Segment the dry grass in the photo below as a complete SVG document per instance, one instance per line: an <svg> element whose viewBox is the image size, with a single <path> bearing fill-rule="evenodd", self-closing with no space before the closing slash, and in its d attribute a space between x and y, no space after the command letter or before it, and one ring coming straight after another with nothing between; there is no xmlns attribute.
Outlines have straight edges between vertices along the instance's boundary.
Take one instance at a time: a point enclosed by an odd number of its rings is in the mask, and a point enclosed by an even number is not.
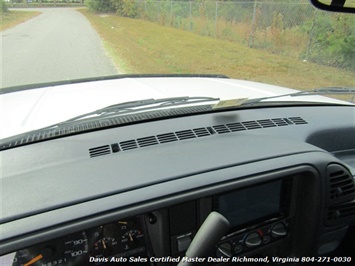
<svg viewBox="0 0 355 266"><path fill-rule="evenodd" d="M41 14L41 12L31 11L15 11L11 10L11 11L0 13L0 31L10 28L26 21L40 14Z"/></svg>
<svg viewBox="0 0 355 266"><path fill-rule="evenodd" d="M226 40L220 40L203 36L177 29L162 26L143 20L126 18L110 15L105 17L93 14L85 10L80 10L87 17L104 41L106 47L120 69L126 73L213 73L224 74L233 78L257 81L299 89L308 89L316 87L333 86L355 86L355 81L353 72L318 65L274 54L261 50L249 48L237 43Z"/></svg>
<svg viewBox="0 0 355 266"><path fill-rule="evenodd" d="M252 29L250 22L240 22L228 21L222 17L217 18L216 24L204 17L195 17L191 19L192 28L185 26L190 23L188 19L182 19L182 23L180 29L189 30L200 35L215 37L219 39L232 41L268 51L268 52L275 53L295 58L302 58L307 48L309 38L307 34L298 30L297 28L289 29L285 29L274 27L269 27L262 29L255 30L252 37L251 35ZM165 26L170 26L166 24L158 23Z"/></svg>

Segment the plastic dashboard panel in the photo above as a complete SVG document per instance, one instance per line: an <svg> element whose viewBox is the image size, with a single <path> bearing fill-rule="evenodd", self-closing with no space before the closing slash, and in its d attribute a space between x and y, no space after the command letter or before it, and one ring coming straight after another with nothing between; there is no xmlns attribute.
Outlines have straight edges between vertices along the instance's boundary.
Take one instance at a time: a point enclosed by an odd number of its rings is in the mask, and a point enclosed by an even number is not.
<svg viewBox="0 0 355 266"><path fill-rule="evenodd" d="M300 192L294 204L299 208L313 201L306 209L309 218L299 218L300 209L293 217L294 230L299 230L298 237L310 240L309 252L316 254L321 245L322 237L333 232L341 240L347 227L345 223L330 228L324 225L326 198L326 167L332 163L346 166L355 175L354 167L341 161L341 151L354 151L355 112L353 107L299 106L295 108L290 107L264 108L224 112L171 119L133 125L68 137L2 151L2 184L1 255L43 242L125 218L156 212L163 222L170 207L212 196L227 190L296 174L305 173L299 181L299 187L305 188L304 195ZM94 147L171 132L238 122L280 118L301 117L307 124L249 130L167 143L90 158L89 150ZM156 236L154 232L167 232L163 227L150 229L147 244L154 253L161 256L171 255L171 251L165 248L170 245L170 235ZM306 247L296 244L297 237L292 235L286 243L290 253L303 253ZM203 220L203 215L196 220L199 225Z"/></svg>

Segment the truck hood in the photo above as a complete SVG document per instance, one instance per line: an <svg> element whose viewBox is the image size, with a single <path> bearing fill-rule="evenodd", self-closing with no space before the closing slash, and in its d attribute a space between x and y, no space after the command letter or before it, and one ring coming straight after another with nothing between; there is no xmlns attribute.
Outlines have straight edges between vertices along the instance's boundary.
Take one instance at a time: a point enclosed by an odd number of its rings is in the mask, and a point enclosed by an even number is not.
<svg viewBox="0 0 355 266"><path fill-rule="evenodd" d="M2 113L0 127L0 139L37 129L67 120L73 117L114 104L151 98L157 99L162 98L184 96L197 96L216 97L222 100L240 98L254 98L274 96L297 92L297 90L249 81L221 78L179 77L143 77L138 78L123 78L111 80L97 81L55 86L19 91L0 95L0 101ZM276 100L299 101L313 101L331 103L344 103L344 102L321 96L303 96L294 98L286 97L280 98Z"/></svg>

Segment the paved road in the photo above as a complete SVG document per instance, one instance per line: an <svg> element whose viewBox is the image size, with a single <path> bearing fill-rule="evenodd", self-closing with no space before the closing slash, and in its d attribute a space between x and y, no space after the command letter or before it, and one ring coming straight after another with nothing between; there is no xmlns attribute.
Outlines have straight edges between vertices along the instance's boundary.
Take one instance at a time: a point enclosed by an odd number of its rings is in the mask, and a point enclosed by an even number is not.
<svg viewBox="0 0 355 266"><path fill-rule="evenodd" d="M118 70L116 69L104 50L101 39L84 16L73 8L39 8L35 11L43 12L40 15L13 28L1 32L2 48L0 43L0 49L2 58L0 76L0 87L4 87L45 82L118 74Z"/></svg>

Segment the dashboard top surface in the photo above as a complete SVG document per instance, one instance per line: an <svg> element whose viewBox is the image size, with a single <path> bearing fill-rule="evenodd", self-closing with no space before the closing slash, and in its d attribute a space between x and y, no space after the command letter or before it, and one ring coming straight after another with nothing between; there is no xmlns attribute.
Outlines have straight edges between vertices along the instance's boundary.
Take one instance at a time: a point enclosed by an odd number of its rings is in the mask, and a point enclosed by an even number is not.
<svg viewBox="0 0 355 266"><path fill-rule="evenodd" d="M334 126L347 129L353 121L353 108L345 107L298 107L296 108L270 108L218 113L138 124L47 141L3 151L1 155L3 169L1 178L3 190L3 207L1 220L4 222L46 211L84 202L90 200L149 186L195 174L232 166L284 156L322 150L306 142L307 138ZM171 141L160 141L155 145L145 146L137 144L135 149L123 149L121 143L135 141L149 137L172 134L176 135L183 131L190 131L198 128L212 128L213 134L206 136L199 136L189 139L182 138ZM90 150L97 147L108 146L119 142L121 146L120 152L90 157ZM295 124L277 123L282 111L281 118L300 117L305 123ZM233 124L243 124L246 130L224 131L224 126ZM327 121L314 117L314 110L330 114ZM260 127L265 120L275 120L274 126ZM330 120L338 113L343 119Z"/></svg>
<svg viewBox="0 0 355 266"><path fill-rule="evenodd" d="M247 180L251 177L272 172L289 173L309 167L308 171L323 171L329 163L347 163L340 158L346 158L347 162L351 162L355 141L352 137L355 131L355 112L353 107L328 106L262 108L198 115L138 124L67 137L6 150L1 152L2 168L2 205L1 226L3 240L8 240L50 227L44 238L61 236L61 231L74 232L80 228L89 228L103 222L110 222L116 217L128 217L202 196L206 193L211 195L226 188L230 182ZM91 149L108 145L110 152L91 157ZM156 144L147 146L141 145L139 140L150 138L159 140ZM161 137L171 133L178 138L173 141L161 142ZM211 135L197 136L196 129L211 129ZM195 132L194 138L179 138L181 132L188 132ZM137 144L133 149L123 149L124 144L133 140ZM118 144L120 150L114 153L112 144ZM231 130L241 124L242 130ZM292 122L294 117L302 123ZM333 138L338 133L341 137Z"/></svg>

